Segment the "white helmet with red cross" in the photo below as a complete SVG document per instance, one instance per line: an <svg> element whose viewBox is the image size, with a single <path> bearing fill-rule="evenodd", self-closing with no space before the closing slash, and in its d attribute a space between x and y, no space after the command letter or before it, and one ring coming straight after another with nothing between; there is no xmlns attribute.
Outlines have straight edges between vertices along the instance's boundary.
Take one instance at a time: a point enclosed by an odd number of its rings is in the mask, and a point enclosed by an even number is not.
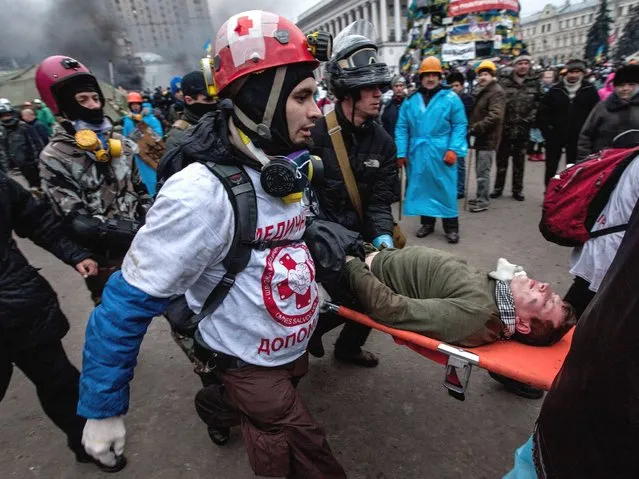
<svg viewBox="0 0 639 479"><path fill-rule="evenodd" d="M213 78L208 74L206 66L204 72L209 81L214 78L215 90L219 94L235 81L248 75L267 69L297 63L309 63L318 66L320 61L325 61L330 57L332 41L330 34L317 32L307 36L290 20L273 13L257 10L238 13L227 20L219 30L216 37L212 64Z"/></svg>

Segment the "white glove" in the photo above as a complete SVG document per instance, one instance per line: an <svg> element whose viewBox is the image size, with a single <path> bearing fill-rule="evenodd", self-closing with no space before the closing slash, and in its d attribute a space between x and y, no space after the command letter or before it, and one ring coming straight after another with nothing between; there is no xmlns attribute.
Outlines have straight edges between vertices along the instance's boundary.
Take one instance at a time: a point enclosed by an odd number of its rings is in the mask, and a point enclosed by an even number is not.
<svg viewBox="0 0 639 479"><path fill-rule="evenodd" d="M496 270L489 273L489 277L497 280L506 281L511 281L515 276L520 275L527 275L522 266L513 264L504 258L499 258L497 265Z"/></svg>
<svg viewBox="0 0 639 479"><path fill-rule="evenodd" d="M126 433L123 416L102 419L88 419L83 430L82 443L87 453L105 465L111 467L116 465L117 458L123 455L124 451Z"/></svg>
<svg viewBox="0 0 639 479"><path fill-rule="evenodd" d="M323 285L318 283L319 306L320 312L325 312L328 310L327 305L328 302L331 302L332 299L328 292L327 292L323 286Z"/></svg>

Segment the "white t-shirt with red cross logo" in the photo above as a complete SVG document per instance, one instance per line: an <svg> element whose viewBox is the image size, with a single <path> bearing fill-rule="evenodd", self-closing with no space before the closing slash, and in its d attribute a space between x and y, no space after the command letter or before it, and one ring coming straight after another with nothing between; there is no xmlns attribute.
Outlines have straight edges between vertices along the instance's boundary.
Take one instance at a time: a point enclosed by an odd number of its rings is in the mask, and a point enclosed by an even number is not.
<svg viewBox="0 0 639 479"><path fill-rule="evenodd" d="M203 164L193 164L172 176L163 187L148 214L145 226L139 231L124 261L122 271L126 281L152 296L163 297L184 293L191 309L197 313L225 272L222 262L228 253L234 232L234 213L228 196L221 183ZM254 248L248 266L237 275L235 283L217 310L199 324L199 329L203 338L212 349L237 357L250 364L265 366L278 366L294 360L303 354L317 322L319 301L314 263L306 246L302 241L261 251ZM287 204L265 193L260 185L259 172L246 168L256 193L258 210L256 240L299 240L304 233L306 212L302 203Z"/></svg>

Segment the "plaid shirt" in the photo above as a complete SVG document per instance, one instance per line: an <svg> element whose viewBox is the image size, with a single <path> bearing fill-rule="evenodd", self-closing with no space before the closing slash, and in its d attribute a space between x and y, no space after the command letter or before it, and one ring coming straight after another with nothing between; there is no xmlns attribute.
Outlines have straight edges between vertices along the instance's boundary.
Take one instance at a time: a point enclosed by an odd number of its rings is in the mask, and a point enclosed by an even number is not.
<svg viewBox="0 0 639 479"><path fill-rule="evenodd" d="M495 288L497 306L499 311L500 318L504 325L503 336L507 339L513 336L516 330L515 328L516 320L516 314L513 295L509 283L504 281L496 280L496 290Z"/></svg>

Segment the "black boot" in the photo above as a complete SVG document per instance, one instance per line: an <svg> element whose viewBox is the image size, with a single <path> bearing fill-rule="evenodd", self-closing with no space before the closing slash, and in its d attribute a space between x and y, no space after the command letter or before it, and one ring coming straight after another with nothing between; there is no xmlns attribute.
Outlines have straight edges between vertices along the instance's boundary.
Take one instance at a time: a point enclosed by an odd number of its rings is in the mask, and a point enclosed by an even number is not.
<svg viewBox="0 0 639 479"><path fill-rule="evenodd" d="M459 221L458 216L454 218L444 218L442 221L446 239L451 244L455 244L459 242Z"/></svg>
<svg viewBox="0 0 639 479"><path fill-rule="evenodd" d="M539 399L543 397L545 391L520 382L495 373L489 372L490 377L502 384L503 384L506 390L519 396L529 399Z"/></svg>
<svg viewBox="0 0 639 479"><path fill-rule="evenodd" d="M433 233L435 228L436 227L432 224L423 224L417 232L415 237L422 238L423 238Z"/></svg>
<svg viewBox="0 0 639 479"><path fill-rule="evenodd" d="M313 335L307 346L307 350L310 355L317 358L322 358L325 354L325 350L323 346L322 339L321 335Z"/></svg>
<svg viewBox="0 0 639 479"><path fill-rule="evenodd" d="M208 434L213 443L219 446L222 446L229 442L230 436L230 428L226 427L208 427Z"/></svg>
<svg viewBox="0 0 639 479"><path fill-rule="evenodd" d="M336 348L334 354L335 359L341 362L347 363L363 367L371 368L376 367L379 363L379 359L372 353L361 349L357 352L343 351Z"/></svg>
<svg viewBox="0 0 639 479"><path fill-rule="evenodd" d="M104 465L99 461L90 455L83 449L75 451L76 461L80 463L91 463L96 465L102 472L109 473L115 473L121 471L127 465L127 461L124 455L116 457L116 461L115 465L111 466Z"/></svg>
<svg viewBox="0 0 639 479"><path fill-rule="evenodd" d="M520 202L525 200L525 198L523 194L519 193L513 193L513 199L517 200L515 201L520 201Z"/></svg>
<svg viewBox="0 0 639 479"><path fill-rule="evenodd" d="M459 242L459 236L458 232L452 231L445 234L447 241L447 242L451 244L455 244Z"/></svg>
<svg viewBox="0 0 639 479"><path fill-rule="evenodd" d="M494 199L498 198L502 196L502 190L498 189L494 189L492 193L490 194L490 198Z"/></svg>

